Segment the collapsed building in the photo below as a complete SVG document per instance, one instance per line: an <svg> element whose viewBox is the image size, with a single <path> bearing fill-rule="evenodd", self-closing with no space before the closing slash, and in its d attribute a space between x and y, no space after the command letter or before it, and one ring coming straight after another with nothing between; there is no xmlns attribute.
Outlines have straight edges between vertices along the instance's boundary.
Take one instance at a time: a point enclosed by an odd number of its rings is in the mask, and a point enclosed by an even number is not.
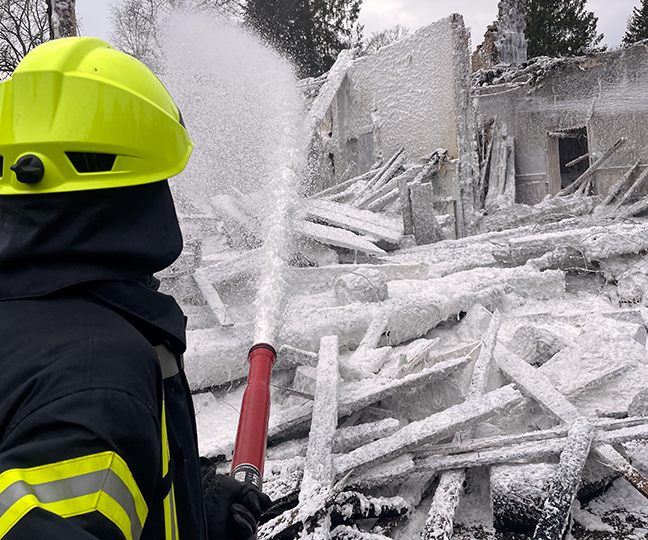
<svg viewBox="0 0 648 540"><path fill-rule="evenodd" d="M609 189L637 160L646 164L648 155L646 95L648 75L648 52L644 43L618 50L569 59L538 59L512 73L502 69L492 68L478 75L473 93L480 140L487 140L496 131L506 133L514 145L514 157L516 202L532 205L540 202L548 195L555 195L574 181L622 137L629 141L594 173L592 193L605 195Z"/></svg>
<svg viewBox="0 0 648 540"><path fill-rule="evenodd" d="M376 160L382 157L386 160L402 148L406 160L411 163L428 160L437 149L442 148L447 152L447 164L437 177L435 202L439 211L456 216L456 226L461 237L473 210L473 178L477 165L474 152L474 127L470 91L470 59L468 50L469 34L460 15L453 15L417 31L412 37L383 48L375 54L360 58L346 66L334 66L331 71L344 70L338 76L340 85L323 113L320 109L314 132L314 153L318 158L317 177L313 182L316 190L336 184L352 175L366 173Z"/></svg>
<svg viewBox="0 0 648 540"><path fill-rule="evenodd" d="M644 140L648 99L646 44L568 59L526 59L518 0L503 0L498 22L493 25L471 63L468 32L460 15L451 15L365 58L345 51L326 76L300 82L309 107L307 123L311 134L307 192L296 204L291 264L286 277L288 296L278 337L264 489L275 503L259 532L259 538L327 538L353 540L484 538L563 538L568 528L573 538L631 537L648 528L647 384L648 282L646 275L648 146ZM228 249L209 257L194 249L184 274L172 271L165 280L176 284L190 321L186 369L195 397L201 451L228 468L246 368L243 360L251 329L246 325L260 258L257 248L242 250L241 230L254 235L263 219L233 199L229 206L191 219L229 224Z"/></svg>
<svg viewBox="0 0 648 540"><path fill-rule="evenodd" d="M435 180L435 206L440 213L451 213L456 220L458 237L464 236L493 199L505 192L510 203L534 205L559 192L579 177L622 137L629 142L593 172L592 195L603 195L637 160L641 164L635 172L640 174L647 159L646 122L647 65L645 44L573 58L540 58L527 61L520 1L500 2L500 20L488 28L485 41L473 55L472 66L481 68L473 76L468 68L467 34L459 17L450 17L422 29L412 37L352 63L316 132L319 179L319 187L328 187L355 172L364 174L378 156L390 156L402 146L411 163L427 158L439 147L446 149L449 164ZM485 199L491 183L490 200Z"/></svg>

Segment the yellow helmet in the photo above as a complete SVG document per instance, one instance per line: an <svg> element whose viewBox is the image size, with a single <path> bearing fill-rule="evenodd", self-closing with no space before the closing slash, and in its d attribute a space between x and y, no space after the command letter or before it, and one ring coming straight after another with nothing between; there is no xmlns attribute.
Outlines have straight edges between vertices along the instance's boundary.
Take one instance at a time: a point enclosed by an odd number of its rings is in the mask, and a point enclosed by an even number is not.
<svg viewBox="0 0 648 540"><path fill-rule="evenodd" d="M179 111L165 87L149 68L129 55L118 51L100 39L85 37L73 37L55 40L42 44L26 55L9 80L0 84L0 195L78 191L144 184L163 180L181 172L187 164L193 145L183 125Z"/></svg>

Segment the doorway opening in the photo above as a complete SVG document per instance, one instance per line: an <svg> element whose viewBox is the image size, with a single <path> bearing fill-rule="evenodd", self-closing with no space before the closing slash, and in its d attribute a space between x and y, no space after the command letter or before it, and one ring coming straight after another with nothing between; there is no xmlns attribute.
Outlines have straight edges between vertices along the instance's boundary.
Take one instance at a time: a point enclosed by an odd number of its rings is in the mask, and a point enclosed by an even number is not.
<svg viewBox="0 0 648 540"><path fill-rule="evenodd" d="M583 174L590 166L590 159L587 130L586 126L557 132L549 132L549 164L551 183L551 193L554 194L568 186Z"/></svg>
<svg viewBox="0 0 648 540"><path fill-rule="evenodd" d="M583 127L570 130L559 140L559 149L561 181L561 187L563 188L569 185L584 173L590 167L589 156L587 129Z"/></svg>

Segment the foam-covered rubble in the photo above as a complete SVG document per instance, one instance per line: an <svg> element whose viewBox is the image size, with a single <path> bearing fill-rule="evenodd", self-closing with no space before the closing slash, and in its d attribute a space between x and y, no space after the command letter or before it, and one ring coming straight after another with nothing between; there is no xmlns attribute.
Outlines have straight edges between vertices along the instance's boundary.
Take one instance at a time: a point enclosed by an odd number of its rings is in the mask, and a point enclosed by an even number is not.
<svg viewBox="0 0 648 540"><path fill-rule="evenodd" d="M523 442L521 446L487 447L491 439L560 428L570 418L587 418L594 424L594 447L606 440L629 440L639 448L646 432L640 418L625 436L615 427L600 439L600 420L627 416L630 403L648 384L647 309L639 304L619 304L613 290L617 286L597 273L566 272L558 268L543 271L528 263L508 269L487 255L501 248L503 241L536 236L522 230L496 233L396 251L369 264L337 265L308 269L308 280L288 280L287 301L278 346L289 352L290 361L278 362L273 379L270 437L265 479L267 492L278 502L277 513L297 503L317 382L316 370L295 377L301 362L315 366L322 336L335 335L339 340L338 434L333 448L335 479L345 482L339 493L359 493L363 497L404 496L408 482L430 482L448 466L490 471L491 491L470 483L484 480L482 475L468 474L468 490L482 493L479 499L463 494L454 518L454 530L497 536L497 529L523 529L541 517L552 477L555 473L568 431L558 432L547 442ZM203 336L187 354L187 368L200 391L195 398L201 453L222 459L224 472L233 448L235 427L243 389L245 324L192 330L190 336ZM613 471L591 473L593 456L589 456L572 515L577 530L628 530L619 524L605 502L625 480ZM347 510L334 510L330 529L351 538L362 538L361 533L396 538L405 530L423 532L433 498L420 495L409 499L404 514L389 509L396 528L385 527L385 515L369 519ZM517 374L491 366L484 397L467 398L471 371L495 308L502 318L493 355L495 365L515 357L544 380L531 389L516 385L509 397L494 398ZM461 425L477 425L473 438L486 444L479 453L456 454L448 448L434 459L434 445L447 445ZM377 280L375 291L387 285L387 298L335 293L337 285L343 275L355 276L353 283ZM309 507L298 515L313 531L324 526L318 505L333 505L334 498L309 498ZM515 356L530 347L549 356L531 365ZM638 523L648 524L648 507L634 506L626 511ZM227 351L237 370L226 371L215 350ZM451 261L472 261L470 270L453 271ZM223 379L210 390L200 383L217 379L208 373L220 373ZM475 524L475 516L492 507L491 519ZM645 471L645 462L629 453L629 463ZM260 538L274 538L270 524L263 527ZM233 306L234 321L246 310ZM532 461L523 469L509 461ZM546 482L535 487L531 480L537 476ZM470 505L484 505L479 512ZM359 435L344 437L348 430ZM525 349L517 342L527 340Z"/></svg>
<svg viewBox="0 0 648 540"><path fill-rule="evenodd" d="M540 519L561 525L572 518L571 538L587 540L591 530L627 539L648 529L646 492L648 422L643 417L647 376L648 281L644 280L648 233L648 218L622 219L607 202L595 197L554 198L533 207L500 201L486 217L473 207L470 163L465 161L473 138L460 143L462 159L448 159L455 143L424 157L402 153L383 156L367 171L282 209L293 235L278 245L289 265L275 285L283 300L270 321L278 327L272 344L279 352L272 379L272 399L264 489L275 503L259 529L259 538L404 539L446 537L499 539L515 533L530 538ZM225 198L208 191L188 203L181 221L190 241L180 262L162 276L163 289L175 294L188 316L187 374L194 396L201 453L218 461L220 470L228 472L247 369L247 351L254 341L258 281L269 255L260 245L268 224L269 191L252 187L244 194L231 189ZM329 105L355 65L352 51L341 55L329 76L304 84L312 96L306 122L309 131L328 114ZM563 63L588 61L583 59L538 59L513 69L503 65L475 74L473 84L488 92L491 85L539 82L545 73ZM401 44L387 49L384 58L360 61L371 69L371 81L383 79L389 62L400 61ZM386 92L375 120L379 128L391 114L400 121L403 112L389 108L391 96ZM411 186L434 203L423 210L407 203ZM459 183L465 199L438 196L442 178L445 185ZM451 39L451 32L437 33L431 28L414 36L414 45L428 38ZM469 93L457 85L465 98L465 108L450 107L469 128ZM453 29L461 22L454 15L437 28ZM272 294L273 282L266 280L265 294ZM458 468L464 473L440 476Z"/></svg>

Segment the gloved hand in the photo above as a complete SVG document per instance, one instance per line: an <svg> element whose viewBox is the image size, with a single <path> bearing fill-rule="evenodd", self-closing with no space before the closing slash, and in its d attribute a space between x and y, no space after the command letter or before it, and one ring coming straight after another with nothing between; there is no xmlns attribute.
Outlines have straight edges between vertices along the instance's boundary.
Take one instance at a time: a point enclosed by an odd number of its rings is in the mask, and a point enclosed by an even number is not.
<svg viewBox="0 0 648 540"><path fill-rule="evenodd" d="M249 483L242 483L229 476L217 473L214 465L206 458L201 458L201 469L204 504L207 517L208 539L213 540L252 540L256 539L257 524L263 512L271 507L271 499Z"/></svg>

